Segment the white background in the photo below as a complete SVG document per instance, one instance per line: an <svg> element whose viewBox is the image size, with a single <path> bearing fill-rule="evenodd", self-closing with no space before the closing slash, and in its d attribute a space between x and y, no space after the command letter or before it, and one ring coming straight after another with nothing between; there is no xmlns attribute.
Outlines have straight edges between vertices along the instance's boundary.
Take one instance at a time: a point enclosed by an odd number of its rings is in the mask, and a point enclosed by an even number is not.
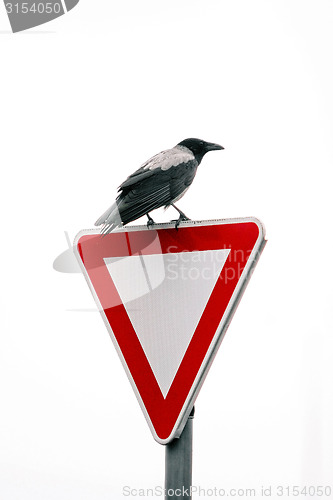
<svg viewBox="0 0 333 500"><path fill-rule="evenodd" d="M124 498L122 487L151 488L164 485L164 448L154 441L82 275L56 273L51 264L66 247L65 230L72 240L79 230L90 226L115 198L117 186L147 158L191 135L223 144L225 151L207 154L193 185L179 205L193 219L258 216L266 226L268 243L196 403L193 483L204 488L256 488L259 497L262 486L273 486L271 499L276 485L333 485L332 322L332 212L333 10L332 1L276 1L170 0L166 3L149 0L119 2L82 0L74 10L55 21L25 33L11 34L4 7L0 9L1 80L0 84L1 238L0 434L0 500L104 500ZM155 214L158 221L175 217L171 210Z"/></svg>

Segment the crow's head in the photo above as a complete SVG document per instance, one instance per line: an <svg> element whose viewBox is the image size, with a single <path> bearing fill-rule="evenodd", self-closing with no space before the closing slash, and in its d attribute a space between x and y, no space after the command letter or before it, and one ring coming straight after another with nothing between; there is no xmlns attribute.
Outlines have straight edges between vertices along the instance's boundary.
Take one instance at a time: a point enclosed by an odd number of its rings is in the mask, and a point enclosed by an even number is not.
<svg viewBox="0 0 333 500"><path fill-rule="evenodd" d="M184 146L191 150L196 158L199 164L203 157L207 152L215 150L221 150L225 148L217 144L194 138L189 138L182 141L177 145Z"/></svg>

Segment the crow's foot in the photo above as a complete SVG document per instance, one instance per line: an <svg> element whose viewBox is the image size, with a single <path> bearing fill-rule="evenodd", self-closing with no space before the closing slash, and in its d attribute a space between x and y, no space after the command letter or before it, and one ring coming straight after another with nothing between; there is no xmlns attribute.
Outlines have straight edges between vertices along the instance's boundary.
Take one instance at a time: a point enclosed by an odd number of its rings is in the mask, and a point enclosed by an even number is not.
<svg viewBox="0 0 333 500"><path fill-rule="evenodd" d="M146 213L148 219L147 224L148 229L151 226L155 224L155 222L149 214L148 212L147 215Z"/></svg>
<svg viewBox="0 0 333 500"><path fill-rule="evenodd" d="M190 220L186 215L182 213L177 220L173 220L170 222L175 222L175 228L177 231L180 224L180 222Z"/></svg>

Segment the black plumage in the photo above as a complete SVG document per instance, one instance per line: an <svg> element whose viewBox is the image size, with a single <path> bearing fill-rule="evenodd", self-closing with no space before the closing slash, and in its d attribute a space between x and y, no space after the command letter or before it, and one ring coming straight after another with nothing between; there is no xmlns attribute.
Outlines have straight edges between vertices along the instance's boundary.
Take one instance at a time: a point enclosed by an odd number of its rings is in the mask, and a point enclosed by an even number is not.
<svg viewBox="0 0 333 500"><path fill-rule="evenodd" d="M191 184L195 176L197 168L205 154L210 151L225 149L221 146L198 139L190 138L178 143L174 148L163 151L150 159L124 181L118 188L119 194L115 202L96 222L96 226L103 225L101 232L107 234L117 227L124 225L147 214L149 225L155 223L149 213L158 208L172 206L179 212L179 218L176 222L177 228L181 220L187 219L184 213L173 204L182 197Z"/></svg>

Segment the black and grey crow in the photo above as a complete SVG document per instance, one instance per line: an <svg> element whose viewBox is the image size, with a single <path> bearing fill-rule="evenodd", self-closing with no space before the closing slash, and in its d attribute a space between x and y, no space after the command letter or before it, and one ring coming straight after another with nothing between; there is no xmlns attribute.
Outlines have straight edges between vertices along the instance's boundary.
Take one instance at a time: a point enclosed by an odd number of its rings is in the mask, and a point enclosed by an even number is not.
<svg viewBox="0 0 333 500"><path fill-rule="evenodd" d="M182 141L172 148L161 152L147 161L118 187L119 194L114 204L102 214L95 224L97 226L103 225L101 232L107 234L117 227L124 225L145 215L148 217L148 225L155 224L149 213L154 210L163 206L167 207L172 206L178 211L179 217L176 222L176 229L182 220L188 220L184 213L173 204L183 196L191 184L195 176L197 168L205 154L210 151L225 149L220 145L193 138L189 138Z"/></svg>

